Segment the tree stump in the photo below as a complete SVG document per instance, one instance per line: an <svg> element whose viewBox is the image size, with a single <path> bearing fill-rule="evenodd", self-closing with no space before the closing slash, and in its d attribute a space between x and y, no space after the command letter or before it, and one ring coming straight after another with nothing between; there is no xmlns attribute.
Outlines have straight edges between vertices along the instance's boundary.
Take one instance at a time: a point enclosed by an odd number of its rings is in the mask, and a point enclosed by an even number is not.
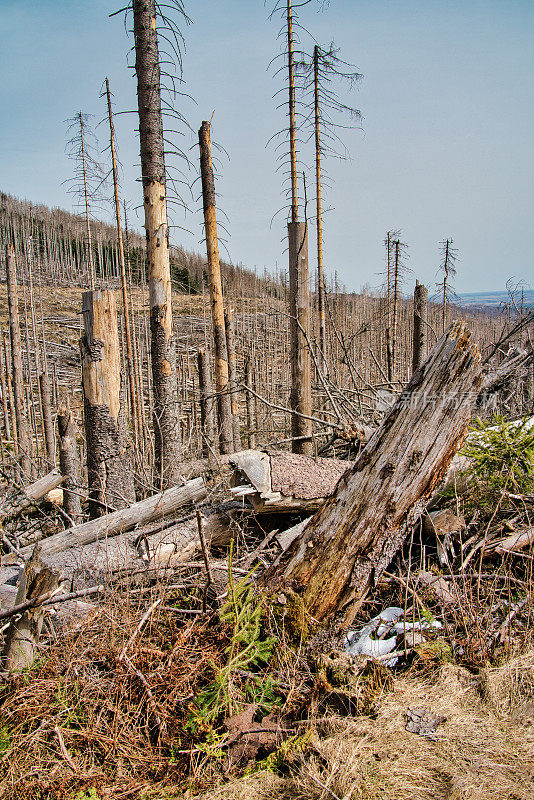
<svg viewBox="0 0 534 800"><path fill-rule="evenodd" d="M431 495L433 489L442 478L465 436L483 378L480 355L464 323L454 323L437 343L426 362L416 373L350 470L342 476L332 496L308 523L303 532L265 575L264 582L268 588L289 587L301 595L310 614L317 619L322 619L335 612L344 611L344 623L350 623L361 601L386 568L403 541L419 500Z"/></svg>

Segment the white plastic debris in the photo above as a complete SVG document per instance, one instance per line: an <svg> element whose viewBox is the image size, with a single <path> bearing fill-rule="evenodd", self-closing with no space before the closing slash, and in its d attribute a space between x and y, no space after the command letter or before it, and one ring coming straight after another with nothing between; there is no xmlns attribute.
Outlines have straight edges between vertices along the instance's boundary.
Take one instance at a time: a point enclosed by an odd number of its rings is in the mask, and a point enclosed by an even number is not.
<svg viewBox="0 0 534 800"><path fill-rule="evenodd" d="M368 624L358 631L348 631L345 641L345 651L353 656L362 656L374 658L380 658L395 650L398 636L412 630L417 631L432 628L442 628L441 623L435 620L411 622L404 619L404 609L396 607L388 607L375 617L370 620ZM381 662L390 667L395 666L398 661L398 656ZM395 634L387 638L383 638L388 634Z"/></svg>

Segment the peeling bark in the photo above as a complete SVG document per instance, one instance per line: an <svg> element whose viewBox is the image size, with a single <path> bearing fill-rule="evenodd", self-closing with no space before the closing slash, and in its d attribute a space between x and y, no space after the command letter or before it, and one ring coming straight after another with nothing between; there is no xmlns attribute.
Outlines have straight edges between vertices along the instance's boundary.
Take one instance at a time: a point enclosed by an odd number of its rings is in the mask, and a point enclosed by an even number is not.
<svg viewBox="0 0 534 800"><path fill-rule="evenodd" d="M93 292L85 292L82 297L85 335L80 342L82 358L82 372L84 396L84 415L87 449L87 463L89 494L89 511L91 517L101 516L109 506L112 510L123 508L135 500L135 495L130 451L126 437L122 383L120 364L120 350L114 294L109 290L98 290Z"/></svg>

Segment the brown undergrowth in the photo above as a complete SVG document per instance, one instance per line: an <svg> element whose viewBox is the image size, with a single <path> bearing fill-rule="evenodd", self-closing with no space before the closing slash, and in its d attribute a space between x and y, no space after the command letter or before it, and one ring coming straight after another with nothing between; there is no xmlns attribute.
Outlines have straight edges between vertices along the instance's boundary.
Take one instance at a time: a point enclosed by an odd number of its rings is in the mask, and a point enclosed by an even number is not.
<svg viewBox="0 0 534 800"><path fill-rule="evenodd" d="M0 798L83 798L85 790L92 789L100 799L136 797L160 784L181 785L190 770L191 738L184 727L191 701L202 687L211 679L229 637L225 628L208 617L200 621L177 621L172 609L156 608L141 631L137 629L140 614L116 604L99 607L77 632L63 634L29 671L5 681L0 689Z"/></svg>
<svg viewBox="0 0 534 800"><path fill-rule="evenodd" d="M410 674L397 678L391 691L383 695L375 717L333 717L312 723L314 733L307 752L293 761L285 775L263 772L226 783L216 790L201 795L201 800L488 800L530 800L534 797L534 655L532 651L480 676L451 664L443 665L433 678L425 680ZM425 708L446 718L432 739L406 731L406 714L409 708Z"/></svg>

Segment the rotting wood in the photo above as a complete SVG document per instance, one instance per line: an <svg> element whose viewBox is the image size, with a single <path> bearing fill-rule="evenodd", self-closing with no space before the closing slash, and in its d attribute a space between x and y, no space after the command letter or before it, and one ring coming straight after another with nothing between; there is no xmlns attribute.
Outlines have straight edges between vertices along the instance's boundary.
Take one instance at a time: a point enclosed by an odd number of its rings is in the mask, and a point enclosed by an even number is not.
<svg viewBox="0 0 534 800"><path fill-rule="evenodd" d="M206 496L206 489L202 478L197 478L186 483L182 486L176 486L138 502L128 507L57 533L41 542L42 555L58 553L72 546L78 546L90 543L106 536L113 536L136 526L140 526L170 514L186 505L203 500ZM24 547L21 551L23 555L29 555L32 547ZM6 558L13 560L13 555Z"/></svg>
<svg viewBox="0 0 534 800"><path fill-rule="evenodd" d="M61 475L64 477L63 510L76 525L81 515L81 502L79 484L79 476L80 468L76 436L76 427L70 407L68 395L66 395L60 405L58 411L57 419L59 439L59 458Z"/></svg>
<svg viewBox="0 0 534 800"><path fill-rule="evenodd" d="M83 293L82 301L85 335L81 340L82 368L89 496L89 511L91 517L100 516L109 507L116 510L129 505L135 498L130 449L126 437L120 354L116 309L114 295L110 289Z"/></svg>
<svg viewBox="0 0 534 800"><path fill-rule="evenodd" d="M5 635L3 658L3 666L8 673L18 672L29 667L33 664L37 650L45 612L41 606L35 606L21 613L20 619L13 619ZM39 598L46 599L57 589L60 577L59 573L42 564L40 560L40 549L38 545L20 575L15 604L19 605Z"/></svg>
<svg viewBox="0 0 534 800"><path fill-rule="evenodd" d="M236 468L232 481L234 488L230 490L235 497L244 496L253 506L256 513L291 512L306 512L311 513L319 509L334 490L339 479L351 467L351 462L335 459L319 458L279 451L245 450L230 456L230 463Z"/></svg>
<svg viewBox="0 0 534 800"><path fill-rule="evenodd" d="M302 533L265 575L264 583L270 589L288 585L300 594L311 615L318 620L342 610L346 625L352 620L360 602L388 565L401 544L423 498L428 497L442 478L465 436L483 378L480 355L465 324L455 322L438 342L424 365L414 376L360 456L339 482L333 495L309 522Z"/></svg>
<svg viewBox="0 0 534 800"><path fill-rule="evenodd" d="M231 398L228 389L228 358L223 301L217 229L214 178L212 162L210 123L203 120L199 133L200 160L206 245L207 249L208 274L212 317L215 358L215 371L219 428L220 453L227 454L234 451Z"/></svg>
<svg viewBox="0 0 534 800"><path fill-rule="evenodd" d="M140 141L146 236L146 250L150 303L151 350L154 405L153 416L155 447L155 478L162 488L173 486L179 480L180 436L176 399L176 361L173 331L171 282L169 248L169 233L167 213L165 155L161 101L160 71L155 0L133 0L133 11Z"/></svg>

